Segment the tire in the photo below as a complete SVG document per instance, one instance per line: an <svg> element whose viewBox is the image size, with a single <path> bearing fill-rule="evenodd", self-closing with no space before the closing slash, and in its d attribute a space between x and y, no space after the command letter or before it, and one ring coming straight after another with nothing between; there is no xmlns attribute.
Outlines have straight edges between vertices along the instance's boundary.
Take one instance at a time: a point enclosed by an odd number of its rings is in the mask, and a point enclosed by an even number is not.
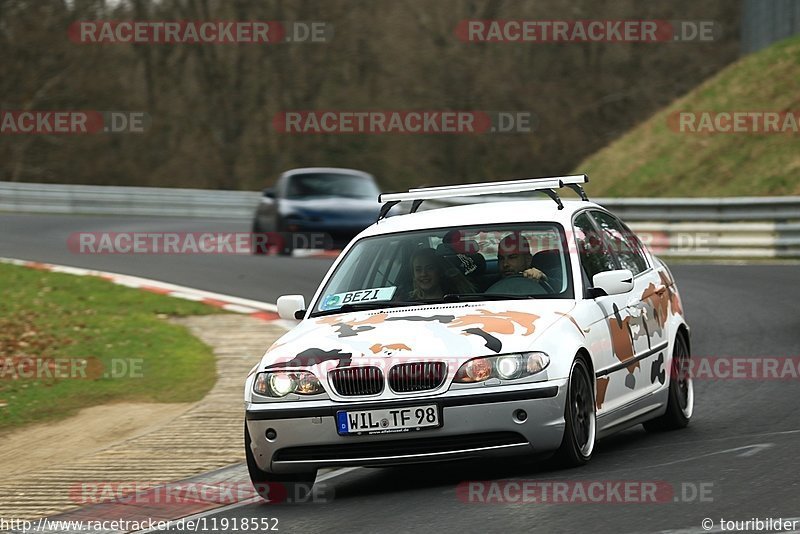
<svg viewBox="0 0 800 534"><path fill-rule="evenodd" d="M265 255L270 253L267 245L266 247L263 240L260 241L255 238L255 234L263 234L263 231L257 222L254 222L252 228L251 251L252 255Z"/></svg>
<svg viewBox="0 0 800 534"><path fill-rule="evenodd" d="M273 504L282 503L297 503L306 501L312 490L316 477L316 471L291 474L275 474L266 472L257 467L251 448L251 439L245 422L244 437L247 468L254 488L261 498Z"/></svg>
<svg viewBox="0 0 800 534"><path fill-rule="evenodd" d="M562 442L555 456L557 462L563 467L577 467L585 464L591 459L596 439L596 407L593 383L588 366L582 357L576 357L571 367L567 390L567 400L565 407L565 430Z"/></svg>
<svg viewBox="0 0 800 534"><path fill-rule="evenodd" d="M644 429L649 432L659 432L675 430L685 428L689 423L693 412L694 402L694 396L692 380L688 373L689 367L690 351L684 334L679 333L676 338L669 378L670 380L667 409L664 415L643 423Z"/></svg>
<svg viewBox="0 0 800 534"><path fill-rule="evenodd" d="M275 224L275 228L278 229L278 235L280 238L281 243L277 249L278 254L282 256L291 256L293 251L294 236L292 232L284 231L281 229L282 227L280 220L276 220Z"/></svg>
<svg viewBox="0 0 800 534"><path fill-rule="evenodd" d="M293 250L292 246L290 242L290 239L284 238L284 246L278 249L278 254L282 256L291 256L293 252Z"/></svg>

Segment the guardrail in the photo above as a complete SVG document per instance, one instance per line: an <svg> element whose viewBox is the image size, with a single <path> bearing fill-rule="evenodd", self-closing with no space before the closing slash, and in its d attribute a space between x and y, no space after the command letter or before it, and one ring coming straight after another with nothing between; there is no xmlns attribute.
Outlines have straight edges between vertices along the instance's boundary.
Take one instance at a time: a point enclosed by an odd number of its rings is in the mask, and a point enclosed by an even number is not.
<svg viewBox="0 0 800 534"><path fill-rule="evenodd" d="M592 199L620 216L661 256L707 257L783 257L800 258L800 197L739 197L735 198L602 198ZM30 213L88 214L217 218L250 221L261 196L259 192L222 191L194 189L39 184L0 182L0 211ZM422 209L428 209L438 206L486 202L491 200L508 201L510 197L466 197L425 202Z"/></svg>
<svg viewBox="0 0 800 534"><path fill-rule="evenodd" d="M127 215L140 216L162 216L240 219L250 219L262 195L255 192L145 187L97 186L0 182L0 211L37 213Z"/></svg>
<svg viewBox="0 0 800 534"><path fill-rule="evenodd" d="M603 205L629 223L632 229L649 241L654 250L665 256L708 257L714 256L731 257L800 257L800 197L747 197L743 198L629 199L596 199Z"/></svg>
<svg viewBox="0 0 800 534"><path fill-rule="evenodd" d="M706 258L714 257L735 258L800 258L800 196L784 197L683 198L589 198L622 218L653 251L662 256ZM427 208L497 201L515 200L509 196L467 197L430 201Z"/></svg>

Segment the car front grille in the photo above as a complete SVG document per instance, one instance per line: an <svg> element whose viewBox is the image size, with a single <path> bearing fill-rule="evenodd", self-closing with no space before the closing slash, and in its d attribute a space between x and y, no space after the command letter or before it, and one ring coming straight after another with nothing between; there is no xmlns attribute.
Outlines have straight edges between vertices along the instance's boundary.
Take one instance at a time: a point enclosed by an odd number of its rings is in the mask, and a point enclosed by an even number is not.
<svg viewBox="0 0 800 534"><path fill-rule="evenodd" d="M444 383L446 367L443 362L414 362L396 365L390 369L388 377L389 386L395 392L418 392L436 389Z"/></svg>
<svg viewBox="0 0 800 534"><path fill-rule="evenodd" d="M384 377L382 372L378 367L370 366L362 366L360 367L338 368L330 371L329 376L331 383L337 394L344 397L355 396L376 395L382 392L384 387Z"/></svg>

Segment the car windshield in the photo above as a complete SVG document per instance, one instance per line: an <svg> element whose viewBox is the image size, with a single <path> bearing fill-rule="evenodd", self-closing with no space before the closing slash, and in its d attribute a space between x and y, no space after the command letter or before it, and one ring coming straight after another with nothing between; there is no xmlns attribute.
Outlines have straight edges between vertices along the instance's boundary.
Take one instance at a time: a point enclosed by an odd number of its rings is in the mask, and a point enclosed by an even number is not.
<svg viewBox="0 0 800 534"><path fill-rule="evenodd" d="M573 295L570 264L563 227L550 223L490 225L435 229L389 234L361 239L346 254L321 292L312 312L312 317L355 310L449 302L527 299L572 299Z"/></svg>
<svg viewBox="0 0 800 534"><path fill-rule="evenodd" d="M291 176L287 182L286 199L299 199L311 197L332 197L371 198L375 200L380 192L377 186L370 178L356 175L325 173L310 173Z"/></svg>

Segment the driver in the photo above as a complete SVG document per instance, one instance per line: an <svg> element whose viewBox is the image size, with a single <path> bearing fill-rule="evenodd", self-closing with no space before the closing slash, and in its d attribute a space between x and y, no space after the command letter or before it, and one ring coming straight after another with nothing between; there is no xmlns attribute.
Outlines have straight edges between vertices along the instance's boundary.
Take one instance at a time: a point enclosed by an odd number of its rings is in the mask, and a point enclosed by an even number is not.
<svg viewBox="0 0 800 534"><path fill-rule="evenodd" d="M536 268L531 266L532 256L528 241L517 232L505 236L500 242L498 246L498 267L503 278L522 275L527 278L543 281L547 281L547 277L543 272Z"/></svg>

